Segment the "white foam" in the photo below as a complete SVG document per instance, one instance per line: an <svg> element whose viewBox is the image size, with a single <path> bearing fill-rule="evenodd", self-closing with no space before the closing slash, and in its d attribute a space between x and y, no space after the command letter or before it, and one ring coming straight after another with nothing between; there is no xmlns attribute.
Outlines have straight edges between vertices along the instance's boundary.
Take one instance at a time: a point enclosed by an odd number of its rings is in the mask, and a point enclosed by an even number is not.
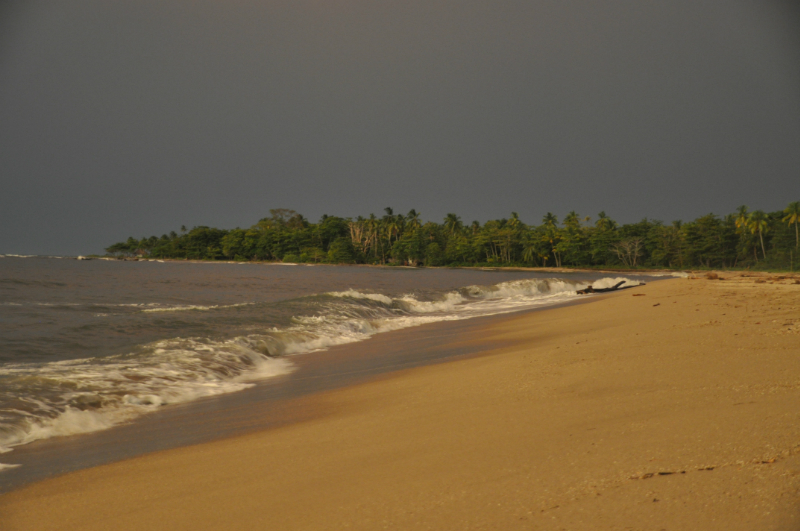
<svg viewBox="0 0 800 531"><path fill-rule="evenodd" d="M604 278L596 281L591 284L594 289L603 289L610 288L614 286L620 282L625 282L621 287L637 286L642 283L638 281L633 281L628 279L624 277L618 277L616 278Z"/></svg>
<svg viewBox="0 0 800 531"><path fill-rule="evenodd" d="M457 306L465 302L464 296L456 292L450 292L445 294L441 300L433 301L421 301L410 295L405 296L400 299L404 304L408 310L417 313L451 312L456 310Z"/></svg>
<svg viewBox="0 0 800 531"><path fill-rule="evenodd" d="M79 410L68 407L64 412L55 418L31 423L24 437L18 444L24 444L37 440L49 438L56 436L65 436L104 430L109 428L123 420L119 414L115 415ZM125 416L129 418L134 415ZM118 419L113 419L114 415Z"/></svg>
<svg viewBox="0 0 800 531"><path fill-rule="evenodd" d="M566 301L577 296L576 290L587 286L554 279L544 280L533 279L507 282L492 286L471 286L465 289L465 295L455 291L443 294L439 299L426 301L409 294L394 299L381 294L359 292L355 290L327 293L337 298L365 299L379 302L386 307L385 312L371 317L361 317L344 312L293 318L294 326L283 330L272 330L272 336L277 342L278 354L285 355L321 350L334 346L365 340L376 334L438 321L467 319L473 317L511 312Z"/></svg>
<svg viewBox="0 0 800 531"><path fill-rule="evenodd" d="M427 300L421 295L408 294L393 298L383 294L351 290L327 293L330 299L314 302L317 314L294 317L288 327L267 329L251 335L216 341L206 338L174 338L144 345L134 353L103 358L70 360L40 364L6 364L0 368L0 378L5 382L19 382L19 389L0 389L19 403L21 408L4 410L0 423L0 449L7 449L39 439L103 430L155 410L164 405L191 401L199 398L240 391L252 386L255 381L287 373L294 369L290 360L280 357L322 350L335 346L367 340L375 334L437 322L500 314L555 304L579 297L575 291L589 285L554 279L531 279L505 282L492 286L472 286ZM130 305L144 312L163 311L211 310L252 304L163 306L145 303ZM591 284L596 288L610 287L622 281L634 286L640 283L620 277L599 279ZM50 395L43 395L39 389L50 389Z"/></svg>
<svg viewBox="0 0 800 531"><path fill-rule="evenodd" d="M471 296L486 299L501 299L505 298L518 300L520 298L533 299L548 294L565 292L573 293L578 289L578 285L560 280L556 279L525 279L523 280L510 281L491 286L471 286L467 288Z"/></svg>
<svg viewBox="0 0 800 531"><path fill-rule="evenodd" d="M357 299L364 299L373 300L384 304L391 305L393 301L390 297L381 294L369 293L365 293L354 290L346 290L348 291L336 292L329 292L328 295L341 298L346 297Z"/></svg>
<svg viewBox="0 0 800 531"><path fill-rule="evenodd" d="M196 310L197 311L205 311L238 307L256 304L251 302L252 303L242 303L226 305L184 305L150 308L140 310L143 312L165 312L188 311Z"/></svg>
<svg viewBox="0 0 800 531"><path fill-rule="evenodd" d="M162 405L188 402L200 398L239 391L252 386L254 381L287 373L294 368L289 360L271 358L252 349L245 337L218 342L176 338L151 345L149 354L142 356L115 356L101 360L90 358L38 364L15 364L2 366L0 374L8 382L38 380L47 383L53 390L50 394L35 396L6 388L26 409L5 409L0 424L0 448L7 449L41 439L104 430L157 409Z"/></svg>

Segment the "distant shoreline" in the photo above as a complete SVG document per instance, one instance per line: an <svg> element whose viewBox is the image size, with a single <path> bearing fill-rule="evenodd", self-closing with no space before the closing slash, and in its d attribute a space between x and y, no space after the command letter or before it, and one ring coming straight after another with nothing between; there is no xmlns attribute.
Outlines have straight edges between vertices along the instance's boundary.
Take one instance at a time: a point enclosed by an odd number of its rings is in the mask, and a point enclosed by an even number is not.
<svg viewBox="0 0 800 531"><path fill-rule="evenodd" d="M744 273L761 276L777 273L793 273L782 269L774 269L754 270L747 268L697 268L675 269L653 268L607 268L563 267L486 266L427 266L423 265L415 266L384 264L355 264L343 263L339 264L323 263L302 263L270 261L199 260L191 259L181 259L125 258L103 257L88 255L86 259L91 260L146 262L159 262L205 264L249 264L283 266L337 266L395 269L459 269L489 271L520 271L564 273L619 273L653 275L659 274L679 276L685 275L701 275L713 272L736 273Z"/></svg>
<svg viewBox="0 0 800 531"><path fill-rule="evenodd" d="M47 258L81 260L92 261L96 260L116 262L161 262L199 264L228 264L235 265L248 264L282 266L337 266L395 269L460 269L490 271L520 271L566 273L620 273L653 275L657 274L678 276L682 274L691 275L701 275L713 272L738 273L745 273L755 276L786 273L791 274L797 272L781 268L752 269L748 267L738 267L722 268L718 267L673 269L657 268L600 268L572 267L564 266L560 267L491 266L432 266L420 265L416 266L385 264L323 263L286 262L263 260L248 260L244 261L228 260L210 260L163 258L121 258L93 255L62 256L44 255L30 255L0 254L0 258L4 257L15 258Z"/></svg>
<svg viewBox="0 0 800 531"><path fill-rule="evenodd" d="M568 273L577 272L596 273L669 274L675 274L686 273L699 270L665 269L651 268L642 269L610 268L550 267L498 266L427 266L423 265L415 266L384 264L356 264L344 263L340 264L266 261L250 260L246 261L222 260L206 260L163 258L118 258L87 255L85 260L99 260L119 262L159 262L205 264L249 264L283 266L319 266L336 267L340 266L353 267L395 269L460 269L490 271L496 270L503 271L522 271ZM68 258L81 259L78 257L70 257ZM731 269L730 271L740 271Z"/></svg>

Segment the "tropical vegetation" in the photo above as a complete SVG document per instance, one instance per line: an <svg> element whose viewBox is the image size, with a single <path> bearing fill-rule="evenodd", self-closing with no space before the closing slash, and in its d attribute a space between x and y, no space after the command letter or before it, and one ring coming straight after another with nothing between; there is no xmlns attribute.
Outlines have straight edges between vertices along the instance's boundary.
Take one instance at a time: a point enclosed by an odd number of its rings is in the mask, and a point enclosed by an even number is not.
<svg viewBox="0 0 800 531"><path fill-rule="evenodd" d="M734 213L723 216L708 214L689 222L675 221L669 224L646 218L636 223L619 224L602 211L594 219L569 212L561 221L549 211L538 224L525 224L515 211L507 218L467 224L455 213L447 214L441 223L423 220L416 210L400 215L387 207L382 216L348 218L325 215L315 224L293 210L275 209L251 227L227 230L201 226L139 239L131 237L105 249L112 256L203 260L276 261L299 263L332 263L445 266L537 266L645 268L746 268L793 269L800 253L800 202L791 202L783 211L767 212L740 207Z"/></svg>

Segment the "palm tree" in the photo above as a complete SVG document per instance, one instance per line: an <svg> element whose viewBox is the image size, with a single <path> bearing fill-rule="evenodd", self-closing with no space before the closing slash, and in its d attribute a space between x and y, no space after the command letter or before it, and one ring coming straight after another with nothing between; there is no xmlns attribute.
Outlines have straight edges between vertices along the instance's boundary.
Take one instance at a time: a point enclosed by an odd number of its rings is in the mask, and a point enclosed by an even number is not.
<svg viewBox="0 0 800 531"><path fill-rule="evenodd" d="M615 223L615 222L609 218L605 212L601 211L598 215L598 219L595 226L601 230L612 229Z"/></svg>
<svg viewBox="0 0 800 531"><path fill-rule="evenodd" d="M401 228L399 224L396 216L390 215L385 217L384 225L388 240L390 247L391 245L393 235L395 238L395 240L398 239Z"/></svg>
<svg viewBox="0 0 800 531"><path fill-rule="evenodd" d="M554 227L558 224L558 220L556 216L549 212L544 216L542 221L544 226Z"/></svg>
<svg viewBox="0 0 800 531"><path fill-rule="evenodd" d="M787 215L781 219L788 224L794 224L795 228L796 236L796 249L800 247L800 237L798 233L798 222L800 222L800 202L796 201L789 204L783 212Z"/></svg>
<svg viewBox="0 0 800 531"><path fill-rule="evenodd" d="M748 227L749 220L748 217L748 206L742 205L736 209L736 217L735 224L737 228L743 230Z"/></svg>
<svg viewBox="0 0 800 531"><path fill-rule="evenodd" d="M522 257L525 262L536 263L536 258L538 255L538 247L537 242L532 231L524 231L522 238L522 250L523 252Z"/></svg>
<svg viewBox="0 0 800 531"><path fill-rule="evenodd" d="M507 224L511 229L515 231L523 227L522 223L517 212L512 212L511 217L507 222Z"/></svg>
<svg viewBox="0 0 800 531"><path fill-rule="evenodd" d="M366 221L366 225L368 229L370 236L373 237L377 232L378 225L379 221L375 214L371 213L369 217Z"/></svg>
<svg viewBox="0 0 800 531"><path fill-rule="evenodd" d="M564 219L564 225L570 227L580 227L580 219L578 214L574 211L570 211Z"/></svg>
<svg viewBox="0 0 800 531"><path fill-rule="evenodd" d="M449 236L453 236L456 232L460 232L463 225L460 217L453 213L448 213L444 220L444 226L446 230L449 234Z"/></svg>
<svg viewBox="0 0 800 531"><path fill-rule="evenodd" d="M762 249L762 254L766 260L765 249L763 239L763 233L767 231L768 227L768 219L766 214L760 210L756 210L749 215L748 220L748 226L753 234L758 233Z"/></svg>
<svg viewBox="0 0 800 531"><path fill-rule="evenodd" d="M411 209L408 213L406 217L407 223L409 227L413 230L419 228L421 225L420 219L420 215L415 209Z"/></svg>
<svg viewBox="0 0 800 531"><path fill-rule="evenodd" d="M553 254L557 268L561 266L560 254L558 248L559 232L557 228L558 221L556 216L549 212L544 217L542 221L546 231L543 239L550 244L552 254Z"/></svg>
<svg viewBox="0 0 800 531"><path fill-rule="evenodd" d="M735 222L736 230L740 235L740 242L743 246L746 238L746 232L748 228L749 219L748 216L748 208L746 205L742 205L737 208L735 216ZM757 254L756 259L757 261Z"/></svg>
<svg viewBox="0 0 800 531"><path fill-rule="evenodd" d="M480 223L476 220L474 220L471 224L470 226L472 230L473 235L477 234L480 230Z"/></svg>

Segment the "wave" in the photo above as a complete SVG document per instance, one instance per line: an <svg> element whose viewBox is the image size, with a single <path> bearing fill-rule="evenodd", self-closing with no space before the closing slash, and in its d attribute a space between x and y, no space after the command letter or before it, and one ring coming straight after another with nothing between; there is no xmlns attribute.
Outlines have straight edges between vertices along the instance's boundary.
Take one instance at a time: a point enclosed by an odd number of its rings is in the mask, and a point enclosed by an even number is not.
<svg viewBox="0 0 800 531"><path fill-rule="evenodd" d="M108 303L82 303L60 302L27 302L23 303L15 302L0 302L0 306L30 306L60 308L88 308L94 310L102 308L129 308L143 313L162 312L172 312L196 310L201 311L218 310L253 305L257 303L250 302L222 305L177 305L171 306L160 303L118 303L114 304Z"/></svg>
<svg viewBox="0 0 800 531"><path fill-rule="evenodd" d="M173 338L142 345L133 352L123 355L44 363L10 364L0 367L0 452L40 439L103 430L156 410L163 406L246 389L258 380L289 373L293 370L291 356L369 339L376 334L431 323L505 313L554 304L576 298L576 291L590 284L558 279L529 279L511 281L488 286L474 285L446 292L401 294L396 296L356 290L329 292L290 301L297 311L286 326L267 328L248 335L225 339L201 338ZM143 312L222 310L255 303L242 303L230 305L208 306L191 305L173 306L131 305ZM621 281L638 284L625 278L606 278L591 283L595 288L610 287Z"/></svg>
<svg viewBox="0 0 800 531"><path fill-rule="evenodd" d="M354 290L346 290L348 291L336 292L328 292L327 295L344 298L363 299L373 300L387 304L391 304L393 300L389 297L381 294L369 293L364 293Z"/></svg>
<svg viewBox="0 0 800 531"><path fill-rule="evenodd" d="M10 254L0 254L0 258L28 258L51 259L74 259L75 257L64 256L46 255L32 255ZM103 259L102 257L98 259Z"/></svg>
<svg viewBox="0 0 800 531"><path fill-rule="evenodd" d="M145 414L163 405L182 403L205 397L238 391L252 386L255 380L288 373L292 368L288 360L267 356L260 345L241 338L223 341L175 338L144 345L139 352L105 358L94 358L35 364L9 364L0 369L0 404L0 451L41 439L102 430Z"/></svg>
<svg viewBox="0 0 800 531"><path fill-rule="evenodd" d="M6 279L0 279L0 285L12 285L29 286L52 287L64 287L68 285L62 282L46 281L42 280L24 279L4 278Z"/></svg>
<svg viewBox="0 0 800 531"><path fill-rule="evenodd" d="M200 311L206 311L218 309L223 309L246 306L256 304L252 302L245 303L242 303L226 305L210 305L206 306L202 305L184 305L161 307L143 309L141 311L146 313L157 312L164 312L187 311L195 310Z"/></svg>

